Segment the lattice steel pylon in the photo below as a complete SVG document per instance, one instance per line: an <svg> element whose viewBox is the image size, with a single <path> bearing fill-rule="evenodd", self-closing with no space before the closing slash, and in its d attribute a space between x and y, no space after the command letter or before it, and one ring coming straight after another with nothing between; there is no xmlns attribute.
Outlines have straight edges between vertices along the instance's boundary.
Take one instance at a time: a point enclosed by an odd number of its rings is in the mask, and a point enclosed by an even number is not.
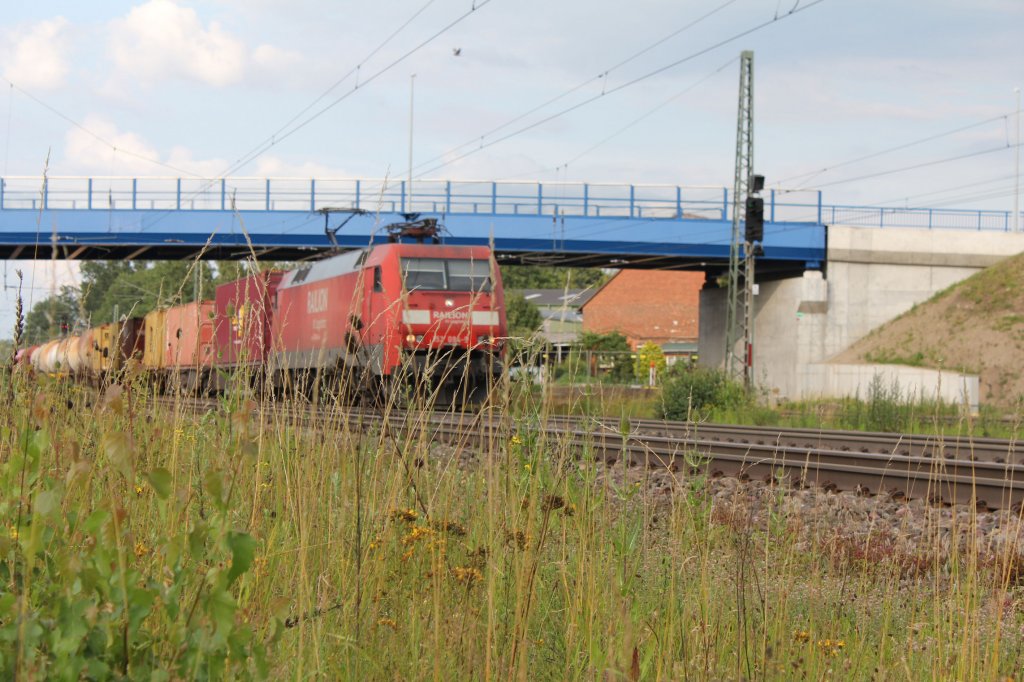
<svg viewBox="0 0 1024 682"><path fill-rule="evenodd" d="M742 380L747 387L751 387L753 380L752 357L754 271L751 244L746 242L743 227L746 198L749 194L753 173L753 51L742 51L741 55L738 106L734 188L733 194L732 229L728 278L728 297L726 327L725 370L731 378Z"/></svg>

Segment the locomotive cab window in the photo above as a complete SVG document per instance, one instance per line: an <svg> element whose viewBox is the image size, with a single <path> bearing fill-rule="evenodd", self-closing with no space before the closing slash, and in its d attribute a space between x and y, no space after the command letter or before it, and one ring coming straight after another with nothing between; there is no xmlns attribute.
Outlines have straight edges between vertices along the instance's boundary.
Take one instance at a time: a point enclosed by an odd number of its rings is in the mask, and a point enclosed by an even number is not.
<svg viewBox="0 0 1024 682"><path fill-rule="evenodd" d="M485 292L490 291L490 265L487 260L412 258L402 258L403 280L408 291L419 290L440 290Z"/></svg>

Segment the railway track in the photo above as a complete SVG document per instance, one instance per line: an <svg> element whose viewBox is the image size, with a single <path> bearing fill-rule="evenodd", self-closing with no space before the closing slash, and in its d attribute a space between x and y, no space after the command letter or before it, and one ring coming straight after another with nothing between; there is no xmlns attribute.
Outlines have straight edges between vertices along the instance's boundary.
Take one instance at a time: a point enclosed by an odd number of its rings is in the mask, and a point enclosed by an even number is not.
<svg viewBox="0 0 1024 682"><path fill-rule="evenodd" d="M278 407L273 416L306 426L321 428L326 422L345 422L357 427L386 426L408 436L478 447L507 442L512 435L531 433L554 447L567 447L574 457L590 457L611 466L648 466L713 476L733 476L795 486L817 486L830 490L853 490L866 496L884 495L896 498L924 499L936 504L972 505L980 509L1020 509L1024 501L1024 446L1013 441L985 438L946 438L931 436L770 428L640 420L622 421L610 418L550 416L515 420L499 415L455 413L391 411L385 416L376 411L357 408ZM200 399L187 402L198 410L212 409L219 403Z"/></svg>

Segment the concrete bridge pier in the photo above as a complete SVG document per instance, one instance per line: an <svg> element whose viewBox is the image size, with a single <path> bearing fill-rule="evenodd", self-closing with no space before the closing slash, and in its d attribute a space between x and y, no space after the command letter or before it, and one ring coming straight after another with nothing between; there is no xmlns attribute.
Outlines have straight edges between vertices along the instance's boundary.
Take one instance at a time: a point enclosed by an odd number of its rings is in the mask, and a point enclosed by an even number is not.
<svg viewBox="0 0 1024 682"><path fill-rule="evenodd" d="M775 401L859 395L865 397L876 375L888 385L897 381L902 391L965 404L976 410L979 401L978 376L898 365L836 363L832 359L874 329L895 318L948 287L1010 255L1024 251L1024 234L992 231L898 228L876 229L833 225L827 228L827 265L825 271L806 270L801 276L760 283L755 302L754 366L757 384ZM724 366L726 291L718 288L704 288L700 302L700 363L714 367Z"/></svg>

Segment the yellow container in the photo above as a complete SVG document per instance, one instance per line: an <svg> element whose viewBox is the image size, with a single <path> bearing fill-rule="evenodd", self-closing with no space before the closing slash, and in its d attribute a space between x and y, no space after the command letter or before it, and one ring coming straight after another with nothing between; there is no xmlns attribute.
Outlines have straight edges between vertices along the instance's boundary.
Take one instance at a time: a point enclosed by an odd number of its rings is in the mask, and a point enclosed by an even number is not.
<svg viewBox="0 0 1024 682"><path fill-rule="evenodd" d="M166 310L155 310L145 315L144 324L145 344L142 361L143 366L152 369L163 368L166 364L165 340Z"/></svg>

